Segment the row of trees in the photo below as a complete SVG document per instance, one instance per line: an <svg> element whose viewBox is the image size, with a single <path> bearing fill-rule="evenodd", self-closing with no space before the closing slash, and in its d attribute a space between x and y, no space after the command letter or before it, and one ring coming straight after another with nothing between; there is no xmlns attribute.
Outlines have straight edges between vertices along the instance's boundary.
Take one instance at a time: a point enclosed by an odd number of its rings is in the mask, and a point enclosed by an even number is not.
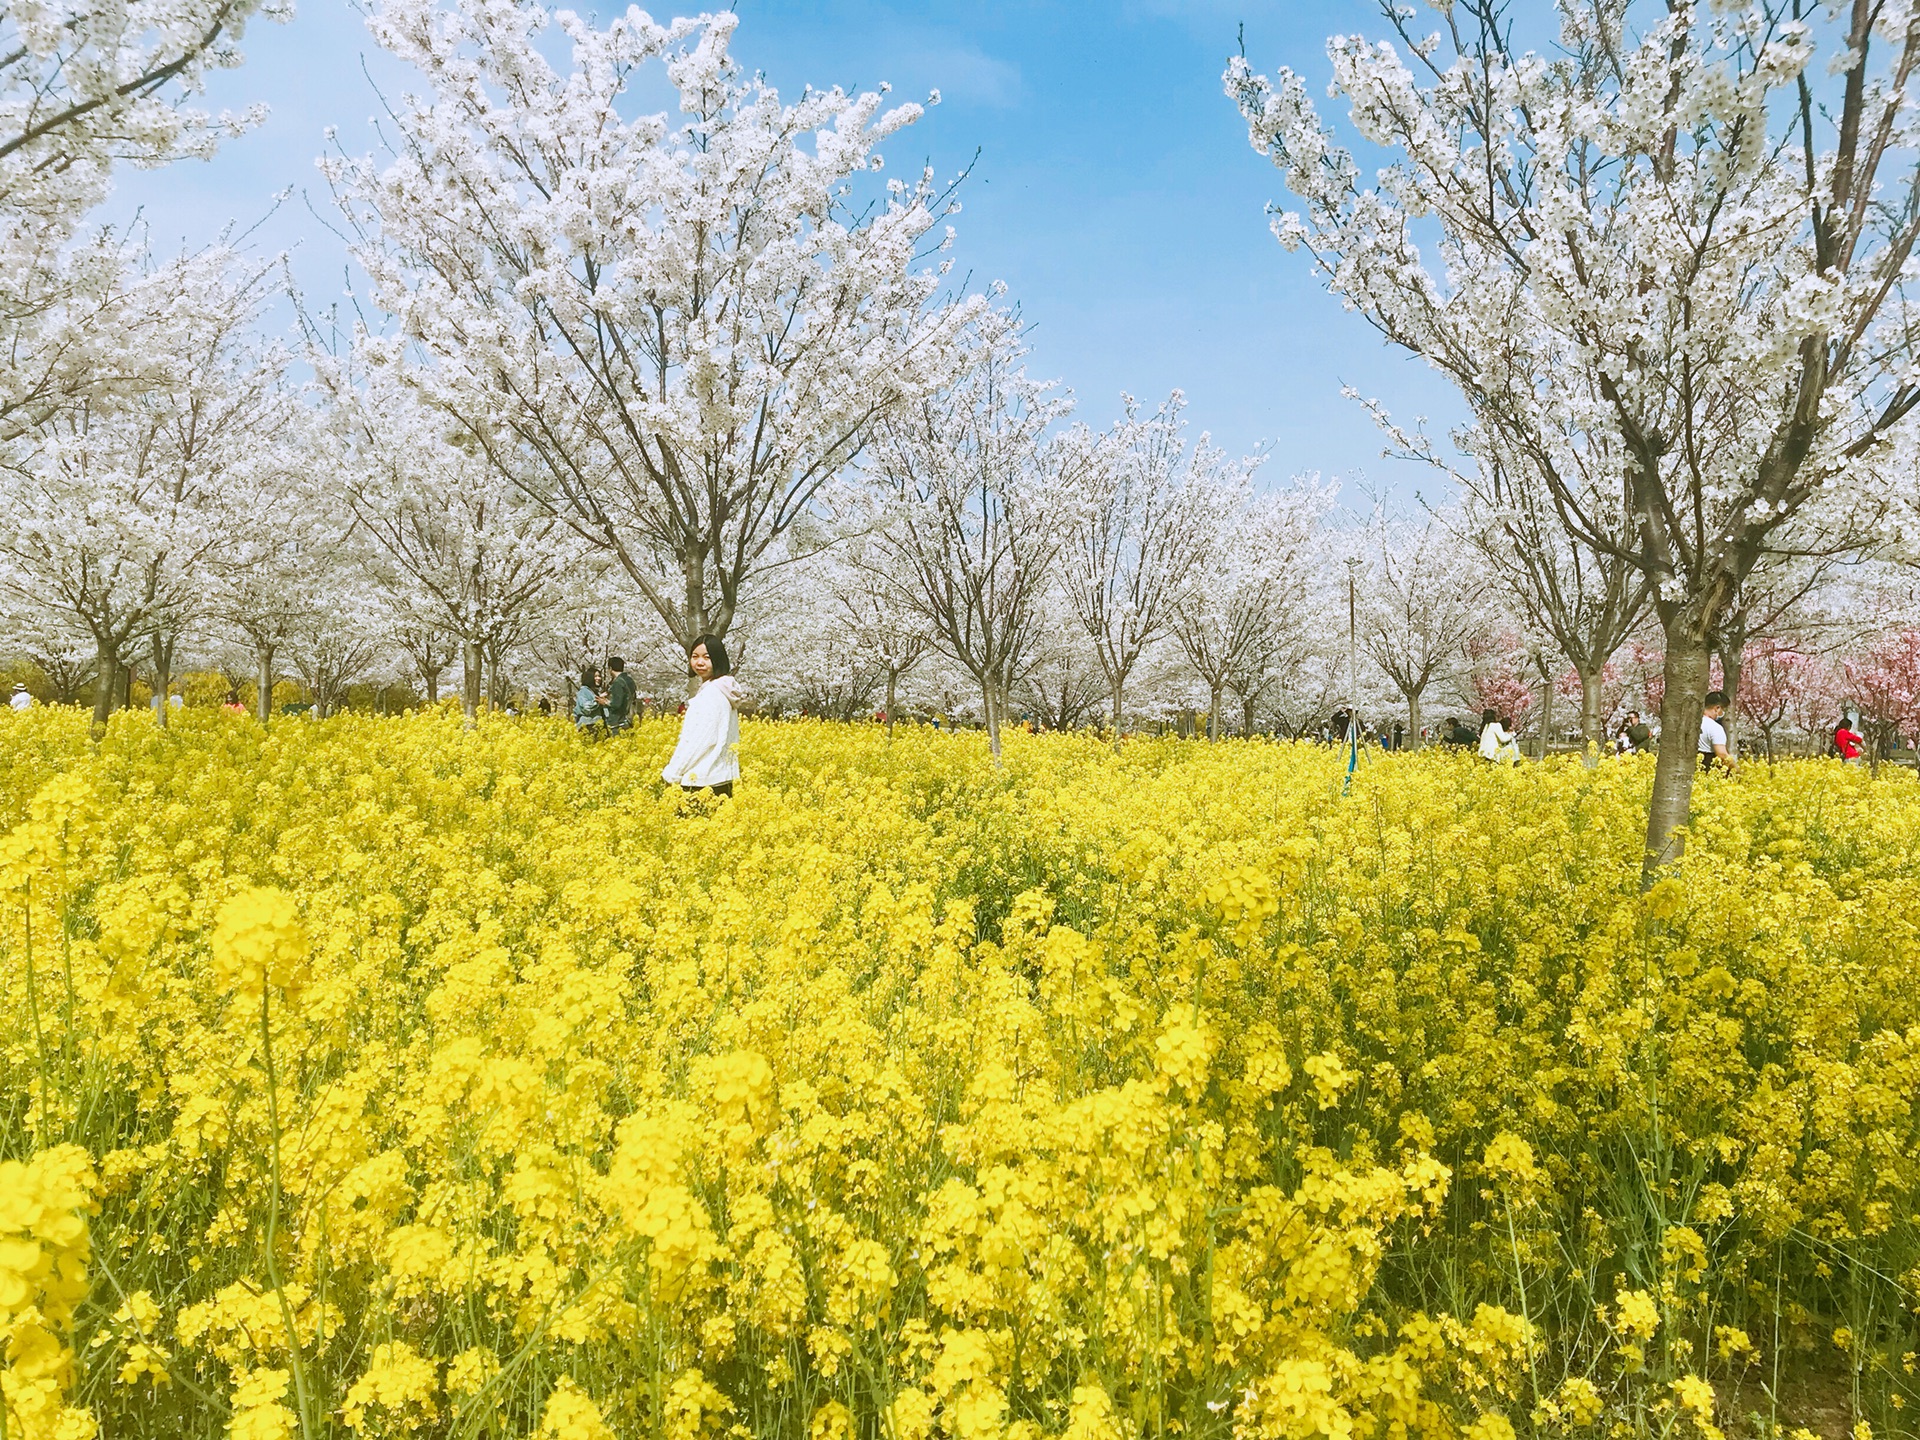
<svg viewBox="0 0 1920 1440"><path fill-rule="evenodd" d="M767 708L854 717L906 707L981 718L994 741L1007 714L1053 727L1127 724L1201 710L1208 731L1310 733L1344 702L1416 745L1431 714L1494 707L1543 740L1570 732L1601 743L1626 706L1660 705L1665 679L1658 626L1643 591L1615 602L1604 645L1562 646L1535 547L1515 545L1513 516L1476 500L1399 515L1378 504L1358 516L1311 478L1256 491L1256 465L1187 439L1179 395L1150 413L1135 405L1103 433L1072 423L1067 400L1024 374L1018 325L990 309L970 329L977 360L954 382L875 424L859 474L839 481L833 512L816 513L729 618L728 632ZM682 650L611 557L528 498L386 365L355 372L319 356L324 403L286 382L287 354L249 339L248 311L264 280L224 257L181 272L198 285L183 313L212 318L188 381L75 427L11 488L7 620L14 648L36 660L62 699L93 681L97 715L124 697L135 664L158 693L183 664L251 676L261 718L270 718L276 680L297 675L324 714L358 682L436 699L449 672L469 713L533 691L564 700L571 675L617 651L631 656L654 694L676 694ZM1898 659L1915 617L1909 573L1893 548L1885 559L1813 567L1749 616L1741 649L1712 678L1736 691L1735 721L1770 750L1777 732L1823 733L1849 703L1888 740L1920 728Z"/></svg>
<svg viewBox="0 0 1920 1440"><path fill-rule="evenodd" d="M1001 292L970 293L951 272L953 192L930 173L888 178L883 149L922 109L832 88L786 99L731 58L732 14L659 24L632 10L603 26L529 2L381 0L369 28L422 82L389 106L384 150L321 161L367 290L352 317L307 312L287 344L261 335L277 269L224 249L162 263L82 224L116 159L164 164L247 122L197 116L188 103L206 66L229 63L243 7L167 8L17 17L0 116L10 389L0 399L0 588L9 635L52 672L90 651L101 719L135 655L163 686L183 654L245 656L265 716L275 676L297 668L325 708L359 675L407 671L431 695L452 668L470 712L518 679L540 689L614 648L672 666L700 633L733 635L772 686L841 703L872 677L891 713L905 684L966 685L992 737L1013 712L1055 720L1202 701L1217 734L1230 695L1244 727L1349 701L1402 711L1416 739L1435 695L1540 694L1541 730L1569 672L1586 735L1600 737L1623 649L1656 650L1663 742L1647 836L1649 868L1677 855L1702 697L1715 671L1737 692L1755 644L1846 650L1824 619L1871 579L1869 638L1898 631L1917 377L1904 285L1920 220L1912 97L1920 20L1866 3L1803 15L1793 0L1713 7L1564 0L1552 59L1519 49L1501 0L1455 0L1426 37L1403 6L1382 10L1395 43L1330 46L1352 131L1389 160L1373 186L1290 72L1272 83L1236 59L1226 86L1304 207L1274 222L1355 311L1458 383L1471 418L1446 448L1374 407L1394 449L1437 467L1456 496L1437 508L1338 518L1317 482L1255 488L1259 463L1187 437L1179 394L1099 431L1073 421L1070 396L1028 374L1019 318ZM112 74L75 47L115 45Z"/></svg>
<svg viewBox="0 0 1920 1440"><path fill-rule="evenodd" d="M1750 0L1704 5L1636 0L1556 0L1551 50L1529 48L1507 0L1454 0L1429 12L1387 1L1380 10L1385 42L1337 36L1327 48L1353 137L1384 160L1368 184L1355 149L1322 120L1301 75L1285 69L1270 81L1237 57L1224 76L1256 149L1273 159L1301 207L1274 217L1280 242L1309 255L1330 288L1384 335L1455 382L1471 417L1454 440L1468 463L1453 468L1465 492L1505 520L1525 584L1563 649L1591 676L1632 597L1643 592L1663 632L1663 737L1646 838L1647 874L1678 853L1695 771L1692 748L1715 655L1734 681L1753 614L1784 587L1775 570L1886 540L1887 498L1911 491L1906 419L1920 398L1908 282L1920 226L1920 13L1907 5ZM1438 459L1418 434L1407 448Z"/></svg>

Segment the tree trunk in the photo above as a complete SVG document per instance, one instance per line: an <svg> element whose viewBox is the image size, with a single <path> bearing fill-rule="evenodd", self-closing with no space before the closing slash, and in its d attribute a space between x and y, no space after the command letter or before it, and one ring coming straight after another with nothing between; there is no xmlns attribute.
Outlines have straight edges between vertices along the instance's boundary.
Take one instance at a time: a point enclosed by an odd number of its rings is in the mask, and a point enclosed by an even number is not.
<svg viewBox="0 0 1920 1440"><path fill-rule="evenodd" d="M1643 861L1643 888L1650 886L1662 868L1684 854L1684 838L1674 832L1688 823L1704 704L1710 673L1710 651L1704 639L1670 631L1667 637L1663 667L1664 690L1660 712L1661 730Z"/></svg>
<svg viewBox="0 0 1920 1440"><path fill-rule="evenodd" d="M152 659L155 675L154 691L157 704L157 722L161 729L168 728L170 719L170 689L172 665L176 641L172 638L163 639L156 634L152 646Z"/></svg>
<svg viewBox="0 0 1920 1440"><path fill-rule="evenodd" d="M119 684L122 671L117 650L103 642L97 642L97 675L92 722L95 735L104 733Z"/></svg>
<svg viewBox="0 0 1920 1440"><path fill-rule="evenodd" d="M271 647L263 647L257 651L258 669L256 687L257 713L261 724L266 727L270 722L271 718L273 691L273 664L274 652Z"/></svg>
<svg viewBox="0 0 1920 1440"><path fill-rule="evenodd" d="M1120 748L1123 723L1123 703L1124 679L1116 679L1111 682L1112 702L1113 743L1116 750Z"/></svg>
<svg viewBox="0 0 1920 1440"><path fill-rule="evenodd" d="M1738 743L1737 705L1743 673L1743 661L1746 636L1744 622L1739 629L1724 632L1717 648L1722 670L1722 687L1728 698L1727 710L1722 722L1727 734L1727 750L1730 758L1737 759L1739 754Z"/></svg>
<svg viewBox="0 0 1920 1440"><path fill-rule="evenodd" d="M885 711L886 736L891 739L894 731L897 684L899 676L898 670L890 666L888 670L886 686Z"/></svg>
<svg viewBox="0 0 1920 1440"><path fill-rule="evenodd" d="M439 681L441 669L434 669L429 671L422 669L422 676L426 693L427 703L430 708L437 706L438 698Z"/></svg>
<svg viewBox="0 0 1920 1440"><path fill-rule="evenodd" d="M1577 667L1581 686L1581 724L1583 741L1589 745L1604 746L1603 719L1600 713L1600 704L1602 684L1602 671L1598 668Z"/></svg>
<svg viewBox="0 0 1920 1440"><path fill-rule="evenodd" d="M1422 697L1420 691L1406 695L1409 712L1408 738L1409 748L1417 750L1421 747L1420 732L1423 722L1423 710L1421 702Z"/></svg>
<svg viewBox="0 0 1920 1440"><path fill-rule="evenodd" d="M982 683L984 711L993 765L997 769L1003 765L1003 756L997 705L997 686L991 679Z"/></svg>
<svg viewBox="0 0 1920 1440"><path fill-rule="evenodd" d="M476 722L481 699L482 673L482 648L479 641L470 639L463 644L463 708L466 724L470 729Z"/></svg>
<svg viewBox="0 0 1920 1440"><path fill-rule="evenodd" d="M510 694L510 679L504 668L504 644L487 655L488 685L487 692L489 708L497 712L503 712L507 706Z"/></svg>
<svg viewBox="0 0 1920 1440"><path fill-rule="evenodd" d="M1243 720L1242 736L1252 736L1254 727L1254 713L1255 707L1252 699L1243 694L1241 701Z"/></svg>
<svg viewBox="0 0 1920 1440"><path fill-rule="evenodd" d="M1211 687L1208 732L1210 741L1218 741L1221 737L1222 685L1216 684Z"/></svg>
<svg viewBox="0 0 1920 1440"><path fill-rule="evenodd" d="M1555 684L1548 664L1543 656L1538 663L1543 682L1538 758L1543 761L1549 756L1552 737L1553 704Z"/></svg>

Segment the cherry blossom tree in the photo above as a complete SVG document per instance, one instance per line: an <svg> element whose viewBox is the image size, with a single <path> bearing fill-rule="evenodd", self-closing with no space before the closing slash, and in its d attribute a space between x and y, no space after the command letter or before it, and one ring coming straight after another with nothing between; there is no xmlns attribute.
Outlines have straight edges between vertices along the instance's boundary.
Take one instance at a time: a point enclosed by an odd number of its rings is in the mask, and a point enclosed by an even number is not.
<svg viewBox="0 0 1920 1440"><path fill-rule="evenodd" d="M211 252L173 265L143 288L169 340L165 380L115 404L64 409L30 432L32 449L0 476L0 583L29 604L69 616L92 637L99 663L95 723L104 726L116 676L144 638L177 636L209 607L219 558L246 526L260 474L285 469L284 448L301 434L303 416L285 377L288 357L283 348L258 342L253 332L271 272L242 266L227 252ZM157 690L166 687L171 640L162 638Z"/></svg>
<svg viewBox="0 0 1920 1440"><path fill-rule="evenodd" d="M348 689L368 676L385 652L377 595L361 576L345 574L333 577L327 604L310 608L301 618L288 643L293 664L312 698L315 718L326 718L342 709Z"/></svg>
<svg viewBox="0 0 1920 1440"><path fill-rule="evenodd" d="M1267 664L1236 676L1233 691L1241 706L1243 730L1251 734L1262 712L1289 738L1307 738L1332 715L1349 691L1344 646L1312 643L1310 629L1275 651ZM1323 634L1331 634L1336 627L1330 613L1322 605Z"/></svg>
<svg viewBox="0 0 1920 1440"><path fill-rule="evenodd" d="M1019 682L1019 695L1039 724L1050 730L1074 730L1097 722L1110 697L1090 641L1073 616L1064 595L1056 590L1041 603L1039 632Z"/></svg>
<svg viewBox="0 0 1920 1440"><path fill-rule="evenodd" d="M1818 660L1785 641L1770 637L1746 647L1739 686L1731 701L1739 718L1758 732L1768 761L1775 759L1775 731L1795 713L1797 699L1812 685L1825 692Z"/></svg>
<svg viewBox="0 0 1920 1440"><path fill-rule="evenodd" d="M1417 520L1395 517L1378 507L1356 539L1360 565L1357 626L1358 648L1393 686L1408 707L1408 730L1416 745L1423 722L1422 701L1433 683L1454 669L1469 638L1486 623L1483 582L1475 555L1458 540L1458 520L1443 514L1429 514Z"/></svg>
<svg viewBox="0 0 1920 1440"><path fill-rule="evenodd" d="M1124 396L1124 416L1100 438L1075 437L1084 450L1083 489L1074 510L1070 538L1062 553L1062 584L1070 606L1089 638L1108 685L1114 740L1118 745L1124 727L1124 687L1147 646L1169 631L1179 599L1191 589L1206 554L1220 547L1247 494L1255 462L1232 462L1203 435L1190 450L1185 437L1184 396L1176 390L1154 413L1144 415L1132 396Z"/></svg>
<svg viewBox="0 0 1920 1440"><path fill-rule="evenodd" d="M1900 744L1902 736L1920 734L1920 628L1904 627L1883 632L1860 652L1843 659L1841 667L1849 693L1858 704L1867 739L1870 763L1876 774L1881 760Z"/></svg>
<svg viewBox="0 0 1920 1440"><path fill-rule="evenodd" d="M519 638L529 613L547 601L559 576L579 561L583 542L548 509L531 501L490 462L470 432L423 406L394 365L377 364L358 377L322 359L318 365L331 393L333 418L341 449L344 496L372 549L370 577L399 628L417 632L439 631L457 638L463 666L462 700L469 725L483 701L483 671L498 674L505 651Z"/></svg>
<svg viewBox="0 0 1920 1440"><path fill-rule="evenodd" d="M1496 710L1518 734L1530 729L1535 704L1533 671L1537 668L1537 650L1514 628L1496 623L1482 627L1466 637L1460 646L1458 689L1462 700L1478 715L1488 709Z"/></svg>
<svg viewBox="0 0 1920 1440"><path fill-rule="evenodd" d="M1805 549L1767 552L1746 577L1711 637L1713 685L1727 693L1731 707L1726 725L1730 753L1739 754L1742 725L1752 717L1740 700L1747 681L1748 654L1772 643L1803 647L1819 643L1815 631L1826 627L1821 608L1843 571L1857 568L1860 546L1850 543L1844 555L1820 544L1815 524L1796 525L1793 538L1807 543Z"/></svg>
<svg viewBox="0 0 1920 1440"><path fill-rule="evenodd" d="M272 721L274 688L297 635L308 625L313 609L329 604L338 577L355 575L363 565L364 547L338 482L338 456L319 417L287 396L278 414L283 426L273 446L261 448L256 463L238 476L222 507L228 517L225 540L212 557L205 615L211 632L247 658L257 717L264 726Z"/></svg>
<svg viewBox="0 0 1920 1440"><path fill-rule="evenodd" d="M1831 655L1816 653L1804 656L1794 667L1793 683L1782 687L1785 724L1808 740L1814 753L1821 752L1823 740L1830 746L1833 730L1845 703L1847 686L1843 674Z"/></svg>
<svg viewBox="0 0 1920 1440"><path fill-rule="evenodd" d="M1010 695L1033 655L1043 599L1052 585L1068 527L1061 522L1077 499L1089 448L1082 437L1047 433L1068 411L1070 403L1025 374L1021 333L1016 319L999 311L978 315L969 327L970 362L949 385L883 417L869 464L889 500L885 522L876 533L875 557L928 628L937 646L970 676L980 692L993 761L1001 761L1000 727Z"/></svg>
<svg viewBox="0 0 1920 1440"><path fill-rule="evenodd" d="M92 676L97 659L91 637L67 614L25 603L19 596L0 587L0 654L21 657L39 669L46 678L56 703L73 705Z"/></svg>
<svg viewBox="0 0 1920 1440"><path fill-rule="evenodd" d="M1919 31L1905 6L1808 6L1800 0L1738 0L1710 7L1617 0L1555 0L1558 33L1550 56L1519 49L1504 0L1453 0L1432 35L1415 34L1416 8L1383 6L1391 44L1341 36L1330 42L1335 88L1362 138L1391 152L1374 185L1321 121L1297 73L1270 82L1236 58L1225 76L1258 148L1282 169L1303 208L1274 222L1283 244L1308 250L1329 286L1387 336L1456 381L1477 425L1534 467L1568 533L1641 569L1665 638L1662 737L1646 837L1645 879L1678 855L1696 767L1694 752L1713 636L1758 560L1861 459L1879 452L1920 399L1904 275L1920 228ZM1429 222L1438 230L1440 266L1424 259L1415 232ZM1614 521L1630 515L1634 539L1623 545Z"/></svg>
<svg viewBox="0 0 1920 1440"><path fill-rule="evenodd" d="M830 621L852 642L863 664L872 666L880 676L882 707L889 736L894 732L900 684L927 657L934 639L922 611L908 600L910 589L896 576L885 573L889 562L881 542L862 535L843 548L828 549L821 557L820 580L832 600Z"/></svg>
<svg viewBox="0 0 1920 1440"><path fill-rule="evenodd" d="M319 528L311 523L325 511L301 510L281 513L282 526L254 525L217 566L213 613L251 661L256 716L263 725L271 723L274 686L281 673L278 665L316 606L325 603L328 561L339 559L337 531L330 545L309 545Z"/></svg>
<svg viewBox="0 0 1920 1440"><path fill-rule="evenodd" d="M519 643L521 656L540 694L562 698L570 709L572 695L586 666L602 666L613 655L623 656L641 686L649 668L668 668L670 673L662 677L677 688L686 660L676 644L659 635L656 616L637 610L633 590L609 555L592 552L556 579L548 600L533 613ZM670 668L653 664L665 658L655 651L672 651ZM457 659L458 641L448 636L449 646Z"/></svg>
<svg viewBox="0 0 1920 1440"><path fill-rule="evenodd" d="M458 637L409 611L394 607L392 595L384 595L379 625L387 646L404 662L405 668L399 675L410 681L417 681L429 706L438 705L440 681L450 666L462 658L462 645Z"/></svg>
<svg viewBox="0 0 1920 1440"><path fill-rule="evenodd" d="M1628 697L1630 686L1629 667L1618 658L1609 660L1595 675L1583 676L1577 667L1569 666L1560 672L1554 683L1555 693L1580 706L1583 714L1582 729L1583 739L1587 738L1585 714L1591 696L1593 710L1599 717L1599 743L1604 745Z"/></svg>
<svg viewBox="0 0 1920 1440"><path fill-rule="evenodd" d="M881 94L809 90L791 104L731 57L732 13L659 25L634 8L596 29L574 12L488 0L384 0L369 16L374 38L425 76L426 90L393 106L396 146L384 159L333 157L325 166L378 302L427 358L416 383L494 465L536 503L615 557L685 651L701 633L726 633L748 583L866 442L877 420L948 373L973 304L934 305L942 198L928 175L872 191L882 143L921 115L919 105L886 106ZM671 90L680 119L644 107L654 86ZM547 27L563 33L571 65L555 68Z"/></svg>
<svg viewBox="0 0 1920 1440"><path fill-rule="evenodd" d="M1615 496L1600 493L1618 474L1617 457L1604 457L1598 473L1578 472L1585 514L1607 525L1607 544L1590 544L1577 526L1568 524L1554 491L1525 453L1515 453L1499 430L1482 425L1466 427L1454 438L1478 463L1464 466L1450 464L1424 435L1402 432L1376 403L1369 402L1377 422L1395 439L1399 453L1431 463L1454 480L1461 498L1457 513L1465 536L1530 627L1570 663L1577 680L1583 738L1595 746L1604 741L1603 673L1647 612L1652 587L1645 573L1627 557L1634 538L1632 518ZM1546 693L1543 714L1553 698Z"/></svg>
<svg viewBox="0 0 1920 1440"><path fill-rule="evenodd" d="M238 40L253 14L285 19L292 7L258 0L129 0L125 3L8 5L0 8L0 349L8 358L0 374L0 446L18 439L84 399L100 405L118 386L143 386L155 377L156 333L141 323L153 319L150 305L128 298L141 279L124 237L81 235L86 217L106 196L115 163L156 166L181 157L210 155L220 140L258 122L264 111L212 116L192 104L209 70L239 65Z"/></svg>
<svg viewBox="0 0 1920 1440"><path fill-rule="evenodd" d="M757 615L751 598L738 615L732 640L747 640L752 655L754 696L774 707L845 722L865 718L880 704L887 669L838 615L831 597L792 577L783 577L776 614L763 617Z"/></svg>
<svg viewBox="0 0 1920 1440"><path fill-rule="evenodd" d="M1169 627L1179 649L1208 695L1208 734L1220 738L1222 697L1239 678L1243 707L1250 692L1257 704L1261 678L1275 676L1288 641L1304 632L1301 625L1318 566L1312 548L1334 493L1313 477L1300 477L1289 490L1255 499L1250 492L1251 466L1231 476L1215 503L1219 513L1208 545L1170 608ZM1243 713L1243 730L1251 728Z"/></svg>

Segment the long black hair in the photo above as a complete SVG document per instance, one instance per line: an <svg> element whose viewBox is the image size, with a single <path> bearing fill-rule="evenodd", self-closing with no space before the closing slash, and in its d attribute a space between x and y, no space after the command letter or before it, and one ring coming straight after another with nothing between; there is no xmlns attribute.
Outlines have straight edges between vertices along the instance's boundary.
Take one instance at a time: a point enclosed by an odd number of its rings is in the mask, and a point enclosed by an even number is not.
<svg viewBox="0 0 1920 1440"><path fill-rule="evenodd" d="M689 651L689 657L693 648L705 647L710 660L713 678L729 675L731 671L731 665L724 643L719 636L708 634L704 634L698 637Z"/></svg>

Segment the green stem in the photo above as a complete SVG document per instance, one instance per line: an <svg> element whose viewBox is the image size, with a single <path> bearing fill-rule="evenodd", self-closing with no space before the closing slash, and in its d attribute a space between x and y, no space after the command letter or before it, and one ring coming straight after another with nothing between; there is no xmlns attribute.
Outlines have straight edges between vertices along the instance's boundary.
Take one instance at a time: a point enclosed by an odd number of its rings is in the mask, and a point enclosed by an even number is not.
<svg viewBox="0 0 1920 1440"><path fill-rule="evenodd" d="M1536 1368L1533 1327L1520 1254L1518 1250L1516 1229L1513 1219L1513 1206L1511 1196L1505 1196L1506 1220L1518 1294L1526 1327L1527 1362L1534 1407L1537 1411L1541 1400Z"/></svg>
<svg viewBox="0 0 1920 1440"><path fill-rule="evenodd" d="M287 1335L290 1363L294 1380L302 1440L316 1440L317 1427L312 1416L310 1398L293 1311L280 1278L276 1253L281 1187L281 1128L277 1100L277 1077L272 1051L267 982L263 975L260 1014L270 1122L270 1154L271 1180L265 1242L265 1261L269 1280L278 1302Z"/></svg>
<svg viewBox="0 0 1920 1440"><path fill-rule="evenodd" d="M43 1133L51 1118L47 1070L47 1057L37 991L37 980L34 962L31 915L32 899L32 882L30 876L26 883L23 906L25 947L25 973L28 1004L34 1036L40 1095L40 1123Z"/></svg>

